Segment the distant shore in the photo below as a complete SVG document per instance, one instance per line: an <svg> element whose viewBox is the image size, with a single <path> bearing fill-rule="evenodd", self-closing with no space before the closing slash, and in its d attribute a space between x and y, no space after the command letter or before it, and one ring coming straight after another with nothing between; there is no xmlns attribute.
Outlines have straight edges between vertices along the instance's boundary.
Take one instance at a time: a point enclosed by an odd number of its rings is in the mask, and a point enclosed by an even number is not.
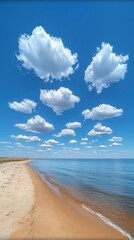
<svg viewBox="0 0 134 240"><path fill-rule="evenodd" d="M119 239L127 239L127 237L123 236L120 232L104 223L103 221L96 216L92 214L88 214L82 210L72 205L55 194L40 178L33 170L30 166L26 166L29 172L33 182L35 193L35 201L31 210L21 225L18 230L14 232L10 239L14 240L15 239L93 239Z"/></svg>

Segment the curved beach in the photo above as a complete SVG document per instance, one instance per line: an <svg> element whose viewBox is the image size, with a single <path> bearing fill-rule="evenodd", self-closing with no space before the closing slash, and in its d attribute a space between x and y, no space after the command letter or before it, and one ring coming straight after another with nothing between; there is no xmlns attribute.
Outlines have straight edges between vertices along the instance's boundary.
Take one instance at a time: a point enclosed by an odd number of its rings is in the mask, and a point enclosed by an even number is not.
<svg viewBox="0 0 134 240"><path fill-rule="evenodd" d="M127 237L122 235L120 232L104 223L100 218L94 215L83 210L76 206L74 206L64 199L55 194L40 178L33 170L30 166L26 166L29 172L33 182L35 193L35 200L32 209L25 217L22 222L18 226L18 230L13 233L10 239L71 239L127 239Z"/></svg>

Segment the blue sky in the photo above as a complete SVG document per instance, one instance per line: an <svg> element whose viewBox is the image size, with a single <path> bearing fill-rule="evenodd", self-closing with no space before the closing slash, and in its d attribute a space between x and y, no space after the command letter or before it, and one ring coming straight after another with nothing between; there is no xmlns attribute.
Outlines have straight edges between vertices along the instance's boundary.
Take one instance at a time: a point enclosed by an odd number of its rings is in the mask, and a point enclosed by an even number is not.
<svg viewBox="0 0 134 240"><path fill-rule="evenodd" d="M0 49L1 54L0 61L1 69L0 73L1 81L1 96L0 100L1 112L1 123L0 146L1 156L55 157L58 158L68 157L93 158L105 158L134 157L133 141L134 125L134 112L133 108L134 96L133 70L134 62L134 50L133 46L134 40L134 2L97 2L80 1L52 2L42 1L38 2L34 1L24 2L8 2L4 1L0 3L0 30L1 28Z"/></svg>

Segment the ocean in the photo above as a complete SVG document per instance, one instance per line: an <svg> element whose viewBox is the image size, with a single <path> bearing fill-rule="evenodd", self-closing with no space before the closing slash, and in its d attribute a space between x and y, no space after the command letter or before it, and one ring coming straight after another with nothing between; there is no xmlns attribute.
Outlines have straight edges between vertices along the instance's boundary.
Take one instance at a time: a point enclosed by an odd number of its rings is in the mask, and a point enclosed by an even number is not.
<svg viewBox="0 0 134 240"><path fill-rule="evenodd" d="M58 194L59 189L55 186L59 186L63 188L65 192L69 193L73 198L78 200L83 210L91 212L99 217L108 224L122 232L123 234L128 236L129 239L134 239L134 159L36 159L29 163L29 164L52 189Z"/></svg>

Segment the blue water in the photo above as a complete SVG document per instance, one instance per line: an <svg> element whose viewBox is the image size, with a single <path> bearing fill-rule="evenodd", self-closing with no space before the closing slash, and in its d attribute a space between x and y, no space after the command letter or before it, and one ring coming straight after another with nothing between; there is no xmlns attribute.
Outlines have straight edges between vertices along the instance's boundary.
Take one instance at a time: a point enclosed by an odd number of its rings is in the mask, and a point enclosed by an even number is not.
<svg viewBox="0 0 134 240"><path fill-rule="evenodd" d="M134 237L134 159L51 159L45 160L34 160L29 164L43 177L48 176L51 181L61 186L73 196L80 200L82 206L96 213L100 214L110 221L118 226L133 237Z"/></svg>

